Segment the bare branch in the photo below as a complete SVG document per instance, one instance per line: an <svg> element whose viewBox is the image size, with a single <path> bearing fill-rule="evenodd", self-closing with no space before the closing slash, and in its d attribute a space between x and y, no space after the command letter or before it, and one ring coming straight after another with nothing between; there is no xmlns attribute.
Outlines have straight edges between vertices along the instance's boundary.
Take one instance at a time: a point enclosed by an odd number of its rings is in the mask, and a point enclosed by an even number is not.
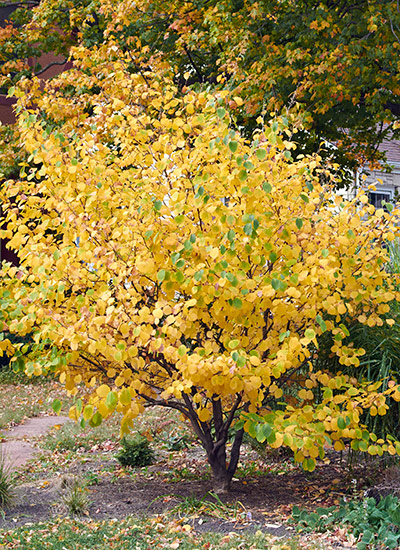
<svg viewBox="0 0 400 550"><path fill-rule="evenodd" d="M50 68L54 66L60 66L64 65L68 62L68 58L66 58L62 61L55 61L47 65L39 71L35 73L35 76L38 76L42 74L48 70Z"/></svg>

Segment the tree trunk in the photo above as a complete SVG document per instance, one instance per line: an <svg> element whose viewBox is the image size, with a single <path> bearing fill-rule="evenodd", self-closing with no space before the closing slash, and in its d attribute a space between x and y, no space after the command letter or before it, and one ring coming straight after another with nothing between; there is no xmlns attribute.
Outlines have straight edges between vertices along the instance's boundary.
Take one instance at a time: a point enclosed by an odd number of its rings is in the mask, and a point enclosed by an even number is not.
<svg viewBox="0 0 400 550"><path fill-rule="evenodd" d="M208 460L212 470L214 485L214 492L220 494L229 492L232 478L236 470L239 459L240 452L243 436L243 429L237 432L234 439L231 450L229 465L227 464L226 447L226 438L223 439L216 442L212 450L207 452Z"/></svg>
<svg viewBox="0 0 400 550"><path fill-rule="evenodd" d="M238 464L241 446L244 432L243 428L236 432L230 453L229 466L227 462L226 444L228 439L228 433L242 399L241 395L238 395L230 411L224 416L220 398L216 398L212 400L213 415L212 421L204 422L200 420L188 394L182 394L187 410L179 408L190 421L193 428L206 452L212 471L214 483L214 491L219 494L229 492L231 481L236 470Z"/></svg>
<svg viewBox="0 0 400 550"><path fill-rule="evenodd" d="M212 470L213 478L213 488L215 493L220 494L229 492L231 480L233 476L229 473L227 465L226 456L226 445L227 444L223 443L216 452L208 453L208 460Z"/></svg>

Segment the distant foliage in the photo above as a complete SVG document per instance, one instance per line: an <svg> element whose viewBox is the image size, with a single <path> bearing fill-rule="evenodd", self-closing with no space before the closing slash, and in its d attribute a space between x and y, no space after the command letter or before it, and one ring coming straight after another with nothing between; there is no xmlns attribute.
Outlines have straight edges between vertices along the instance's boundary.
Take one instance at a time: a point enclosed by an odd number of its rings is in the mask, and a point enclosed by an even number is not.
<svg viewBox="0 0 400 550"><path fill-rule="evenodd" d="M12 21L0 34L0 89L4 93L21 78L44 74L42 52L54 52L67 61L71 47L100 47L112 37L123 51L130 53L130 71L139 73L161 60L163 73L173 77L181 93L190 86L205 86L216 91L226 86L243 100L243 107L227 101L237 112L240 125L250 135L260 114L274 112L290 105L306 127L298 141L302 154L318 150L326 157L335 157L340 164L355 169L365 160L382 156L377 144L388 138L399 138L400 127L395 125L399 115L400 93L397 64L400 30L400 15L397 2L386 0L361 0L357 2L299 0L295 2L268 0L253 2L238 0L201 1L197 0L96 0L70 0L67 9L63 0L40 1L36 7L22 3L11 17ZM79 96L82 88L73 83L70 92ZM335 147L321 147L321 142L335 143ZM7 152L3 163L8 166L11 156Z"/></svg>

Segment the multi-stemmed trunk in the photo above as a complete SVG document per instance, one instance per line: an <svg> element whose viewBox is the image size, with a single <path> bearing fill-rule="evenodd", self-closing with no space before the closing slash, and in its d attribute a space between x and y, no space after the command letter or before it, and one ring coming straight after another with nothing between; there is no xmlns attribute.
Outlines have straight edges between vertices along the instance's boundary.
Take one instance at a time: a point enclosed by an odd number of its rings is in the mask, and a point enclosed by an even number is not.
<svg viewBox="0 0 400 550"><path fill-rule="evenodd" d="M221 399L217 398L212 401L212 420L205 422L200 421L192 404L188 398L184 399L189 411L188 417L206 452L207 456L212 472L214 484L214 491L217 493L229 492L231 482L237 467L239 459L241 446L244 432L242 428L235 433L230 451L229 461L227 455L227 445L229 437L229 430L232 424L241 401L241 397L238 396L232 408L224 414L222 407Z"/></svg>
<svg viewBox="0 0 400 550"><path fill-rule="evenodd" d="M239 461L240 451L244 432L243 428L236 430L230 450L229 461L227 455L227 444L231 435L231 428L237 416L243 397L239 394L229 408L223 409L221 398L216 396L211 400L212 410L212 417L207 421L201 421L198 415L199 408L192 400L191 396L187 394L182 394L182 402L160 399L143 394L138 394L152 406L161 406L178 410L189 420L205 451L212 471L215 493L221 493L228 492ZM241 409L246 411L246 405Z"/></svg>
<svg viewBox="0 0 400 550"><path fill-rule="evenodd" d="M226 445L227 441L219 441L214 444L214 448L206 450L209 464L210 464L213 476L214 492L219 494L228 492L230 489L231 482L238 464L240 453L240 448L243 437L243 431L242 429L237 432L231 449L229 463L227 459Z"/></svg>

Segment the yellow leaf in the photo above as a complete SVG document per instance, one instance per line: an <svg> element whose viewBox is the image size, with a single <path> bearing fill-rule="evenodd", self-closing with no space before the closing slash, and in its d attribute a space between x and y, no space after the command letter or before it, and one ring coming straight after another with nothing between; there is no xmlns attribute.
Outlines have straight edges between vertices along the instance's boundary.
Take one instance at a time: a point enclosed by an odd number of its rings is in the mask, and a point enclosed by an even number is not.
<svg viewBox="0 0 400 550"><path fill-rule="evenodd" d="M198 411L198 417L201 422L206 422L211 418L211 414L209 410L205 408L203 408Z"/></svg>
<svg viewBox="0 0 400 550"><path fill-rule="evenodd" d="M109 386L105 384L103 384L97 388L96 392L99 397L103 398L107 397L107 396L111 390Z"/></svg>

